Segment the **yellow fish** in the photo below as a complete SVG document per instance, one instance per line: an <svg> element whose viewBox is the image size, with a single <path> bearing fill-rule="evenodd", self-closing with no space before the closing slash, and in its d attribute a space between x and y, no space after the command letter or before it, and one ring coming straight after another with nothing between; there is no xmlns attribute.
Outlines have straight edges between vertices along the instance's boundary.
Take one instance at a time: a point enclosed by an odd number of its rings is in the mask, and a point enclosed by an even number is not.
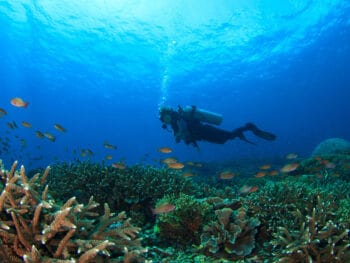
<svg viewBox="0 0 350 263"><path fill-rule="evenodd" d="M66 132L66 129L62 126L61 125L56 123L55 125L54 123L54 128L57 130L62 132Z"/></svg>
<svg viewBox="0 0 350 263"><path fill-rule="evenodd" d="M24 127L29 128L33 127L32 126L32 124L28 122L24 121L21 122L21 123Z"/></svg>

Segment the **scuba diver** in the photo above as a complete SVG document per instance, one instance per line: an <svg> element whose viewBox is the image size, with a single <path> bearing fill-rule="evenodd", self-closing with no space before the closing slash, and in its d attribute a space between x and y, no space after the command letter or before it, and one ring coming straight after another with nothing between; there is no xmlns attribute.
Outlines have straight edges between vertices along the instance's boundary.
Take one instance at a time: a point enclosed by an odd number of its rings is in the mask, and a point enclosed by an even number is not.
<svg viewBox="0 0 350 263"><path fill-rule="evenodd" d="M218 114L201 109L199 109L195 106L187 106L183 108L179 105L177 111L167 107L161 107L159 111L161 123L163 123L162 128L167 129L167 125L170 125L172 129L177 143L183 140L186 145L192 144L194 147L198 148L197 141L206 141L219 144L223 144L227 141L237 138L251 144L255 144L247 139L243 132L250 131L256 136L266 140L272 141L277 138L274 134L261 130L255 125L252 123L247 123L243 126L235 129L232 131L227 131L208 124L201 123L204 122L216 125L220 125L222 121L222 116Z"/></svg>

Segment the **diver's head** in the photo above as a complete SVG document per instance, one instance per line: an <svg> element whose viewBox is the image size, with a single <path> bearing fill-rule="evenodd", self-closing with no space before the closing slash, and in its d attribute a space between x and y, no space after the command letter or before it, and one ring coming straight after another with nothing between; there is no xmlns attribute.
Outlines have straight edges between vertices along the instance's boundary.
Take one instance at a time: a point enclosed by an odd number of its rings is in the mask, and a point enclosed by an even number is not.
<svg viewBox="0 0 350 263"><path fill-rule="evenodd" d="M174 112L174 110L168 107L161 107L159 110L159 118L163 123L163 128L166 128L166 124L167 125L171 124L172 119L172 115Z"/></svg>

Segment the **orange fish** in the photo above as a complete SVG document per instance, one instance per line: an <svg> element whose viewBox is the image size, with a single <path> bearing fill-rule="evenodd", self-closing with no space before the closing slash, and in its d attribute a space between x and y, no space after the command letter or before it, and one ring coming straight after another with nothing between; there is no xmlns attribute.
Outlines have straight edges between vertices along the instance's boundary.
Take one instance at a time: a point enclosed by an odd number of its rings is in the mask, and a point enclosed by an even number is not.
<svg viewBox="0 0 350 263"><path fill-rule="evenodd" d="M258 187L256 186L252 186L248 192L248 193L252 193L257 191L258 189Z"/></svg>
<svg viewBox="0 0 350 263"><path fill-rule="evenodd" d="M219 174L219 178L223 180L228 180L232 179L235 175L232 171L228 170L226 171L224 171Z"/></svg>
<svg viewBox="0 0 350 263"><path fill-rule="evenodd" d="M280 171L286 173L288 173L294 171L299 167L299 163L293 163L289 164L286 164L286 165L282 167Z"/></svg>
<svg viewBox="0 0 350 263"><path fill-rule="evenodd" d="M267 164L263 165L259 167L261 170L267 170L271 168L271 165Z"/></svg>
<svg viewBox="0 0 350 263"><path fill-rule="evenodd" d="M294 153L290 153L286 155L286 159L290 160L293 159L297 158L298 156L298 155Z"/></svg>
<svg viewBox="0 0 350 263"><path fill-rule="evenodd" d="M269 172L268 175L270 176L274 176L278 175L279 172L277 170L273 170Z"/></svg>
<svg viewBox="0 0 350 263"><path fill-rule="evenodd" d="M162 148L158 148L158 152L165 153L167 154L172 152L172 149L168 147L160 147Z"/></svg>
<svg viewBox="0 0 350 263"><path fill-rule="evenodd" d="M152 213L155 214L159 214L168 213L172 211L176 208L175 205L174 205L170 203L164 203L160 205L153 209L152 208Z"/></svg>
<svg viewBox="0 0 350 263"><path fill-rule="evenodd" d="M186 177L192 177L196 175L190 171L187 171L181 174L183 175L181 176Z"/></svg>
<svg viewBox="0 0 350 263"><path fill-rule="evenodd" d="M62 132L66 132L66 129L62 126L61 125L56 123L55 125L54 123L54 128L57 130Z"/></svg>
<svg viewBox="0 0 350 263"><path fill-rule="evenodd" d="M17 97L15 97L10 100L10 101L13 106L18 107L22 107L26 108L27 107L29 103L24 101L22 100L24 99Z"/></svg>
<svg viewBox="0 0 350 263"><path fill-rule="evenodd" d="M180 169L184 168L184 164L180 163L171 163L167 164L168 168L175 169Z"/></svg>
<svg viewBox="0 0 350 263"><path fill-rule="evenodd" d="M28 122L24 121L23 120L21 124L25 127L27 128L31 128L32 126L33 125Z"/></svg>
<svg viewBox="0 0 350 263"><path fill-rule="evenodd" d="M257 178L261 178L265 176L266 174L266 172L264 171L262 171L255 174L256 179Z"/></svg>

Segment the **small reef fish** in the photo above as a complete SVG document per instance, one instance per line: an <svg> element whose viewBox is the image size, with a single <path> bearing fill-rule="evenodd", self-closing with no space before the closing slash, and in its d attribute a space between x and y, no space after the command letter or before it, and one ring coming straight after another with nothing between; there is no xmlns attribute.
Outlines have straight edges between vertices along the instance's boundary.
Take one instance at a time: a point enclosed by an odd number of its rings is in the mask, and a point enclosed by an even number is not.
<svg viewBox="0 0 350 263"><path fill-rule="evenodd" d="M54 123L54 128L57 130L61 132L66 132L66 129L62 126L61 125L56 123L55 125Z"/></svg>
<svg viewBox="0 0 350 263"><path fill-rule="evenodd" d="M23 99L19 97L15 97L10 100L11 105L15 106L16 107L22 107L26 108L27 107L29 103L24 101L23 100Z"/></svg>
<svg viewBox="0 0 350 263"><path fill-rule="evenodd" d="M286 159L289 160L291 160L296 158L299 156L295 153L290 153L286 155Z"/></svg>
<svg viewBox="0 0 350 263"><path fill-rule="evenodd" d="M48 139L53 142L55 142L56 139L55 136L48 132L44 132L43 135Z"/></svg>
<svg viewBox="0 0 350 263"><path fill-rule="evenodd" d="M7 115L7 114L6 110L5 110L1 108L0 109L0 117L5 116L3 115Z"/></svg>
<svg viewBox="0 0 350 263"><path fill-rule="evenodd" d="M113 145L108 143L109 142L106 142L103 144L105 148L115 150L117 147Z"/></svg>
<svg viewBox="0 0 350 263"><path fill-rule="evenodd" d="M271 176L275 176L279 174L280 173L276 170L273 170L269 172L268 175Z"/></svg>
<svg viewBox="0 0 350 263"><path fill-rule="evenodd" d="M180 163L169 163L167 164L168 168L173 169L180 169L184 168L184 164Z"/></svg>
<svg viewBox="0 0 350 263"><path fill-rule="evenodd" d="M9 128L13 130L15 128L11 122L7 122L6 124Z"/></svg>
<svg viewBox="0 0 350 263"><path fill-rule="evenodd" d="M26 121L23 121L21 122L22 126L23 126L27 128L31 128L32 126L32 124Z"/></svg>
<svg viewBox="0 0 350 263"><path fill-rule="evenodd" d="M257 191L258 189L258 187L256 186L251 186L246 185L242 186L239 190L239 193L244 194L252 193Z"/></svg>
<svg viewBox="0 0 350 263"><path fill-rule="evenodd" d="M164 203L160 205L153 209L152 208L152 213L157 215L159 214L168 213L176 209L175 205L174 205L170 203Z"/></svg>
<svg viewBox="0 0 350 263"><path fill-rule="evenodd" d="M116 168L117 169L124 170L126 167L124 163L118 162L114 162L116 163L112 163L112 167Z"/></svg>
<svg viewBox="0 0 350 263"><path fill-rule="evenodd" d="M264 171L262 171L255 174L256 179L257 178L261 178L264 177L267 173Z"/></svg>
<svg viewBox="0 0 350 263"><path fill-rule="evenodd" d="M258 168L261 170L267 170L271 168L271 165L270 164L266 164L261 166Z"/></svg>
<svg viewBox="0 0 350 263"><path fill-rule="evenodd" d="M114 157L111 155L106 155L105 158L106 160L110 160Z"/></svg>
<svg viewBox="0 0 350 263"><path fill-rule="evenodd" d="M166 164L177 163L177 159L176 158L168 157L170 158L166 158L161 161L162 163Z"/></svg>
<svg viewBox="0 0 350 263"><path fill-rule="evenodd" d="M286 165L282 167L280 171L284 173L288 173L294 171L299 167L299 163L293 163L289 164L286 164Z"/></svg>
<svg viewBox="0 0 350 263"><path fill-rule="evenodd" d="M41 139L45 136L44 135L42 132L38 131L35 132L36 137L39 137L37 138Z"/></svg>
<svg viewBox="0 0 350 263"><path fill-rule="evenodd" d="M158 152L162 153L166 153L167 154L172 152L172 149L168 147L160 147L162 148L158 148Z"/></svg>
<svg viewBox="0 0 350 263"><path fill-rule="evenodd" d="M183 177L187 177L186 178L195 176L195 174L194 173L190 171L185 171L187 172L183 172L182 175Z"/></svg>
<svg viewBox="0 0 350 263"><path fill-rule="evenodd" d="M235 175L232 171L226 170L228 171L224 171L219 174L219 178L223 180L228 180L232 179Z"/></svg>

